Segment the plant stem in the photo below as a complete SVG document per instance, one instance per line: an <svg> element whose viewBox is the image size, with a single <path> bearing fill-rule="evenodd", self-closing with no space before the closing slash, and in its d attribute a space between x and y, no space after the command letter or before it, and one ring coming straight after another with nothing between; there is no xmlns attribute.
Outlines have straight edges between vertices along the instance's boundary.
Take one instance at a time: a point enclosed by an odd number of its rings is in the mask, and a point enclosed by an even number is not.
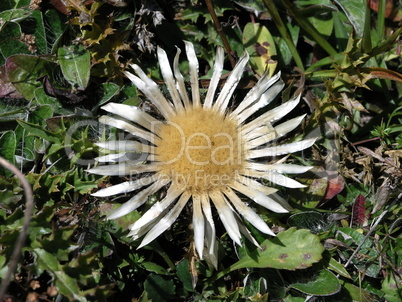
<svg viewBox="0 0 402 302"><path fill-rule="evenodd" d="M306 74L306 77L311 78L324 78L322 77L335 78L339 73L340 72L334 69L332 70L320 70L312 72L308 74Z"/></svg>
<svg viewBox="0 0 402 302"><path fill-rule="evenodd" d="M290 35L287 30L287 29L280 16L272 0L263 0L264 3L272 19L279 31L281 35L288 47L298 68L303 71L305 70L302 61L296 48Z"/></svg>
<svg viewBox="0 0 402 302"><path fill-rule="evenodd" d="M313 25L304 18L299 17L299 13L296 8L294 4L288 0L282 0L282 1L285 6L289 11L292 16L300 26L301 27L314 39L314 41L330 55L333 56L337 54L337 52L326 39L322 37L320 33L319 33ZM267 1L269 0L265 0L263 1Z"/></svg>
<svg viewBox="0 0 402 302"><path fill-rule="evenodd" d="M365 16L363 33L362 40L362 49L364 53L370 54L372 51L371 29L371 12L368 1L367 1L365 5Z"/></svg>
<svg viewBox="0 0 402 302"><path fill-rule="evenodd" d="M232 51L230 47L229 43L223 30L215 12L214 7L211 1L212 0L205 0L208 10L212 18L217 31L221 38L226 52L228 54L229 58L232 68L234 68L236 64L234 57L233 59Z"/></svg>
<svg viewBox="0 0 402 302"><path fill-rule="evenodd" d="M384 39L385 23L385 14L386 4L386 0L379 0L379 3L377 17L377 32L379 41L381 41Z"/></svg>

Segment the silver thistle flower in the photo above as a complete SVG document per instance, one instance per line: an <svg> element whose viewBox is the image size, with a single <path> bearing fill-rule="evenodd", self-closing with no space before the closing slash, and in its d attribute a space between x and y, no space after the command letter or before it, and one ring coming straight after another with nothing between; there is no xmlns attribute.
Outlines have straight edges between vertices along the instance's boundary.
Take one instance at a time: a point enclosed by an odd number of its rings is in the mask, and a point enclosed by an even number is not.
<svg viewBox="0 0 402 302"><path fill-rule="evenodd" d="M191 98L187 95L184 79L179 69L179 48L174 59L172 71L165 50L157 48L158 59L162 74L172 101L165 98L156 84L136 65L130 65L137 75L128 72L124 73L134 84L158 109L164 120L158 120L137 107L114 103L107 104L101 108L117 116L102 116L99 122L124 130L140 139L134 140L100 142L99 147L114 151L116 153L97 158L99 162L111 163L92 168L89 172L102 175L138 175L137 179L99 190L93 196L106 197L142 189L107 218L114 219L130 213L145 203L150 195L155 193L163 187L167 187L166 196L154 205L130 226L130 236L135 240L145 235L139 247L147 245L172 225L186 205L191 201L193 214L194 246L200 258L207 257L216 267L217 259L215 229L211 206L211 200L231 239L241 246L241 234L259 246L244 225L241 216L263 233L275 235L261 217L239 197L239 193L246 196L259 205L278 213L288 212L289 207L284 199L276 193L277 189L263 185L259 180L263 179L288 188L299 188L305 186L283 174L295 174L307 172L311 167L282 163L264 164L257 159L280 156L306 149L314 144L315 138L279 145L270 145L274 141L295 129L302 122L303 115L273 126L299 103L300 95L253 119L248 118L258 110L269 104L284 87L279 73L271 77L264 75L248 93L240 104L232 111L227 108L249 58L247 53L242 56L217 97L216 93L224 65L224 50L218 47L213 73L205 99L201 102L198 74L198 62L193 45L185 41L191 84ZM128 156L132 152L143 153L146 158L145 162L131 161Z"/></svg>

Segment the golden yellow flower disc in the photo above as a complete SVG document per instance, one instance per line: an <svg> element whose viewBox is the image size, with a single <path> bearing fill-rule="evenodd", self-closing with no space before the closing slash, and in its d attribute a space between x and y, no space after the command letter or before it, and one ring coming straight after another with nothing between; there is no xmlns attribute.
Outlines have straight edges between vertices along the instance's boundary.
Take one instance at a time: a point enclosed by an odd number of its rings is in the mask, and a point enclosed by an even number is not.
<svg viewBox="0 0 402 302"><path fill-rule="evenodd" d="M239 132L238 123L215 110L202 107L193 107L170 118L160 129L157 133L158 137L155 142L156 146L156 160L162 164L160 172L183 186L192 193L208 193L217 189L219 190L233 182L236 174L242 170L244 162L244 154L242 138Z"/></svg>

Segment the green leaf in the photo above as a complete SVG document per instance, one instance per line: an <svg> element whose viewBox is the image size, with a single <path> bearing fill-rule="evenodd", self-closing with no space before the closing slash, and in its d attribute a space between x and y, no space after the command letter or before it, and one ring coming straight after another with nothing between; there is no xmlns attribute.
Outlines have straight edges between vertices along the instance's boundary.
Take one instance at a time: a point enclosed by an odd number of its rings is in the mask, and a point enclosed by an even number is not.
<svg viewBox="0 0 402 302"><path fill-rule="evenodd" d="M175 286L173 280L167 279L167 277L163 277L159 275L152 274L147 277L147 279L144 284L144 287L148 294L148 297L152 299L152 301L156 301L160 302L169 301L175 293Z"/></svg>
<svg viewBox="0 0 402 302"><path fill-rule="evenodd" d="M351 279L351 277L343 265L337 261L333 258L331 258L329 262L328 268L338 274L344 277Z"/></svg>
<svg viewBox="0 0 402 302"><path fill-rule="evenodd" d="M329 271L324 269L319 272L318 275L314 276L312 279L302 283L294 283L289 286L309 295L321 296L325 296L332 295L336 293L341 289L341 285L338 279L334 274Z"/></svg>
<svg viewBox="0 0 402 302"><path fill-rule="evenodd" d="M21 120L17 120L17 121L28 133L28 135L33 136L39 137L48 141L52 143L59 143L62 139L58 134L48 131L44 129L40 126L36 124L29 123Z"/></svg>
<svg viewBox="0 0 402 302"><path fill-rule="evenodd" d="M343 51L346 47L349 34L350 31L351 33L352 28L350 24L346 22L346 18L345 14L333 13L334 27L334 34L336 38L337 47L338 51Z"/></svg>
<svg viewBox="0 0 402 302"><path fill-rule="evenodd" d="M5 102L0 102L0 122L13 122L17 119L24 119L26 116L26 107L18 106L12 105L14 104L9 104Z"/></svg>
<svg viewBox="0 0 402 302"><path fill-rule="evenodd" d="M57 52L57 49L60 42L62 40L63 34L68 27L69 26L65 16L59 13L54 9L47 9L44 15L45 22L48 27L49 25L49 28L46 33L47 35L47 39L51 42L52 46L51 53L53 54Z"/></svg>
<svg viewBox="0 0 402 302"><path fill-rule="evenodd" d="M341 8L343 10L349 21L352 25L357 34L357 36L361 38L363 36L365 19L366 9L366 1L362 0L335 0L335 4L336 2Z"/></svg>
<svg viewBox="0 0 402 302"><path fill-rule="evenodd" d="M333 29L334 21L332 17L332 12L337 10L337 8L331 5L331 1L327 0L318 0L310 1L298 1L302 7L301 13L314 27L321 35L328 37L331 35Z"/></svg>
<svg viewBox="0 0 402 302"><path fill-rule="evenodd" d="M23 32L27 34L32 34L35 38L36 53L41 54L47 54L48 52L46 36L46 32L44 24L43 16L41 11L37 10L36 10L32 13L31 17L26 20L21 24Z"/></svg>
<svg viewBox="0 0 402 302"><path fill-rule="evenodd" d="M13 10L8 10L0 12L0 19L4 22L18 22L23 20L27 18L31 15L32 11L30 11L26 9L11 9Z"/></svg>
<svg viewBox="0 0 402 302"><path fill-rule="evenodd" d="M365 240L365 236L361 233L352 228L346 227L341 227L343 228L339 228L339 232L342 232L338 235L338 239L346 238L344 240L344 241L347 245L352 246L353 242L357 246L361 244L364 241L363 245L361 247L363 253L369 252L369 251L373 245L372 241L368 238L369 239ZM342 235L344 234L348 235L346 236Z"/></svg>
<svg viewBox="0 0 402 302"><path fill-rule="evenodd" d="M16 141L16 137L14 132L12 131L6 131L0 138L0 155L13 165L15 165L15 161ZM9 177L13 175L13 173L7 169L3 168L5 167L0 166L0 175L4 176Z"/></svg>
<svg viewBox="0 0 402 302"><path fill-rule="evenodd" d="M46 119L47 119L53 116L53 110L51 106L49 105L45 105L35 108L29 115L28 122L39 125L44 126L46 125Z"/></svg>
<svg viewBox="0 0 402 302"><path fill-rule="evenodd" d="M271 268L292 270L299 269L303 269L308 267L322 259L322 255L324 248L318 236L314 235L307 230L298 230L295 228L291 228L282 232L281 232L274 238L265 240L261 245L261 249L257 249L254 255L250 256L248 255L241 259L230 267L230 271L242 268L250 267L261 268Z"/></svg>
<svg viewBox="0 0 402 302"><path fill-rule="evenodd" d="M51 222L55 215L55 206L53 205L46 205L42 210L37 213L34 214L31 221L29 228L29 235L32 241L38 240L40 238L47 236L52 233L53 228L52 227L52 222ZM50 199L46 199L47 202Z"/></svg>
<svg viewBox="0 0 402 302"><path fill-rule="evenodd" d="M267 69L271 77L274 73L277 65L276 61L272 60L272 56L274 56L277 54L275 46L274 41L270 33L266 27L258 23L253 23L249 22L245 27L243 33L243 44L250 56L250 62L255 72L261 76Z"/></svg>
<svg viewBox="0 0 402 302"><path fill-rule="evenodd" d="M60 227L53 231L50 237L43 240L41 242L42 247L48 252L55 256L60 261L69 261L69 253L73 251L79 247L79 245L75 244L71 241L69 239L73 234L77 228L77 226L67 226L63 227Z"/></svg>
<svg viewBox="0 0 402 302"><path fill-rule="evenodd" d="M103 91L103 95L98 105L100 106L104 104L110 100L118 93L120 88L117 84L109 82L110 83L103 83L102 85Z"/></svg>
<svg viewBox="0 0 402 302"><path fill-rule="evenodd" d="M44 152L45 146L43 140L39 139L31 135L29 131L25 128L18 124L14 131L16 135L17 141L22 143L17 150L17 156L18 162L23 164L29 161L34 160L36 152ZM35 127L41 127L43 128L46 124L46 120L53 115L53 111L51 107L47 105L42 106L32 106L28 112L28 120L25 122L35 125Z"/></svg>
<svg viewBox="0 0 402 302"><path fill-rule="evenodd" d="M72 86L77 87L81 89L85 89L88 84L90 73L90 53L81 45L74 45L62 47L58 49L58 57L63 74L65 78Z"/></svg>
<svg viewBox="0 0 402 302"><path fill-rule="evenodd" d="M167 273L166 269L159 265L155 263L146 261L147 262L142 262L141 265L144 269L150 272L156 273L157 274L161 274L163 275Z"/></svg>
<svg viewBox="0 0 402 302"><path fill-rule="evenodd" d="M21 29L20 25L14 22L10 22L5 24L5 26L1 27L0 36L0 52L3 58L2 57L0 61L0 65L4 64L6 59L11 56L17 53L20 54L29 54L28 46L20 41L21 35Z"/></svg>
<svg viewBox="0 0 402 302"><path fill-rule="evenodd" d="M67 107L63 107L63 106L59 100L46 94L43 88L44 87L38 87L34 92L34 97L35 95L34 102L42 106L45 105L50 105L55 115L71 115L73 112L72 108Z"/></svg>
<svg viewBox="0 0 402 302"><path fill-rule="evenodd" d="M261 277L261 275L256 273L255 274L251 273L247 275L243 282L244 284L244 295L247 296L254 296L258 295L267 291L266 287L268 278L264 277ZM270 287L271 287L273 282L270 282Z"/></svg>
<svg viewBox="0 0 402 302"><path fill-rule="evenodd" d="M402 298L402 279L395 273L388 273L387 277L382 281L382 285L381 290L385 293L385 297L386 301L391 302L400 302Z"/></svg>
<svg viewBox="0 0 402 302"><path fill-rule="evenodd" d="M79 294L81 291L76 279L72 278L65 273L62 265L58 261L56 257L42 249L38 248L34 249L34 251L37 255L37 265L41 267L42 269L47 271L54 276L56 285L60 293L69 299L69 301L77 301L84 302L88 300Z"/></svg>
<svg viewBox="0 0 402 302"><path fill-rule="evenodd" d="M239 1L234 1L235 3L243 8L249 12L254 14L255 16L260 18L261 19L268 19L265 6L264 5L261 1L249 0L243 0Z"/></svg>
<svg viewBox="0 0 402 302"><path fill-rule="evenodd" d="M278 56L280 56L281 57L284 64L284 65L288 65L291 61L293 56L285 40L281 37L276 37L275 41L277 41L278 51ZM294 45L297 45L298 40L299 36L300 28L299 26L294 25L293 27L291 23L285 23L286 27L289 32Z"/></svg>
<svg viewBox="0 0 402 302"><path fill-rule="evenodd" d="M96 279L99 272L99 259L94 251L88 251L88 252L81 254L76 258L70 262L68 266L65 267L65 272L76 280L81 284L87 285L92 282Z"/></svg>
<svg viewBox="0 0 402 302"><path fill-rule="evenodd" d="M134 211L133 211L128 214L117 219L115 219L111 220L111 224L112 223L123 230L127 230L131 224L140 218L141 216L138 212ZM101 215L109 215L114 211L120 207L121 207L121 204L115 203L103 203L99 205L99 210Z"/></svg>
<svg viewBox="0 0 402 302"><path fill-rule="evenodd" d="M98 181L96 181L96 176L92 175L90 175L82 170L83 169L76 168L71 174L69 174L70 178L72 175L72 182L74 186L74 191L84 195L84 194L88 194L94 189L98 187Z"/></svg>
<svg viewBox="0 0 402 302"><path fill-rule="evenodd" d="M342 285L343 287L346 291L343 296L348 296L347 301L366 302L370 301L371 302L378 301L378 298L360 286L359 287L349 283L343 283ZM398 302L401 300L397 300ZM342 289L341 294L343 291Z"/></svg>
<svg viewBox="0 0 402 302"><path fill-rule="evenodd" d="M12 177L6 176L9 178L5 178L1 176L0 177L0 193L1 207L9 210L14 208L19 205L19 202L22 198L22 189L18 179L15 177L10 178Z"/></svg>
<svg viewBox="0 0 402 302"><path fill-rule="evenodd" d="M303 297L294 297L289 295L285 297L283 301L284 302L305 302L305 298Z"/></svg>
<svg viewBox="0 0 402 302"><path fill-rule="evenodd" d="M187 259L185 259L178 264L176 268L177 272L177 275L183 284L184 289L190 292L194 291L193 290L193 280L191 275L189 271L189 263Z"/></svg>
<svg viewBox="0 0 402 302"><path fill-rule="evenodd" d="M2 0L1 2L0 0L0 11L6 10L8 9L12 9L24 7L28 7L30 3L30 0L5 0L7 1Z"/></svg>
<svg viewBox="0 0 402 302"><path fill-rule="evenodd" d="M41 86L41 83L37 79L43 75L47 75L52 65L51 63L45 60L35 56L27 55L21 54L23 55L15 55L8 58L6 62L6 69L7 75L10 81L24 97L28 100L32 100L34 97L34 92L37 87Z"/></svg>
<svg viewBox="0 0 402 302"><path fill-rule="evenodd" d="M342 241L354 249L364 241L359 252L369 257L363 257L365 258L354 257L352 261L353 264L360 269L364 269L367 276L373 277L377 277L380 271L380 266L378 262L370 261L370 257L374 258L378 257L378 252L371 238L367 238L365 241L365 235L351 228L345 227L338 229L337 239ZM346 257L350 257L350 252L344 251Z"/></svg>
<svg viewBox="0 0 402 302"><path fill-rule="evenodd" d="M3 281L9 269L10 268L6 265L7 263L7 258L3 255L0 254L0 277Z"/></svg>

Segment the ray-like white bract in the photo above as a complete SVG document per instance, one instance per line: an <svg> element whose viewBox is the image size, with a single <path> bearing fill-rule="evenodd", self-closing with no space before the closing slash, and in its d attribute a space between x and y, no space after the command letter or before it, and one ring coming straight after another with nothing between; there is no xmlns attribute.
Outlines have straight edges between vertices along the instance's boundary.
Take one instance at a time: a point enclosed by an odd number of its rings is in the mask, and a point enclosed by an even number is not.
<svg viewBox="0 0 402 302"><path fill-rule="evenodd" d="M150 195L163 188L168 188L165 197L156 203L136 221L131 225L129 234L134 240L144 236L140 248L156 238L173 224L186 205L192 206L192 220L195 250L200 258L204 257L217 266L217 255L216 234L213 216L216 212L233 241L240 245L242 235L258 245L243 223L243 218L262 233L276 235L254 210L257 204L277 213L286 213L291 207L276 193L277 189L262 184L260 180L267 180L274 184L290 188L299 188L305 186L284 174L297 174L307 172L311 167L283 163L284 159L278 161L276 157L304 150L314 145L315 139L309 139L277 145L272 143L299 126L305 115L277 123L298 105L300 95L254 118L257 111L272 102L284 86L279 73L271 77L264 74L240 103L232 109L229 105L249 58L247 52L242 56L218 94L218 86L223 69L224 53L223 48L218 48L212 76L205 99L201 99L198 75L198 62L193 45L185 41L186 52L189 63L189 79L191 91L188 95L184 78L179 69L179 48L174 59L172 68L164 50L158 47L157 54L162 76L170 96L166 98L157 85L136 65L131 66L135 73L125 72L127 76L146 97L155 105L163 119L159 120L137 107L114 103L106 104L101 108L115 116L106 115L99 118L101 122L129 133L135 138L130 140L99 142L98 146L109 151L107 155L96 158L100 164L109 163L88 170L89 172L103 175L134 176L131 180L100 190L92 195L99 197L106 197L118 194L134 194L131 198L107 218L114 219L125 215L143 205ZM133 154L138 154L137 159L131 159ZM272 163L266 163L271 158Z"/></svg>

